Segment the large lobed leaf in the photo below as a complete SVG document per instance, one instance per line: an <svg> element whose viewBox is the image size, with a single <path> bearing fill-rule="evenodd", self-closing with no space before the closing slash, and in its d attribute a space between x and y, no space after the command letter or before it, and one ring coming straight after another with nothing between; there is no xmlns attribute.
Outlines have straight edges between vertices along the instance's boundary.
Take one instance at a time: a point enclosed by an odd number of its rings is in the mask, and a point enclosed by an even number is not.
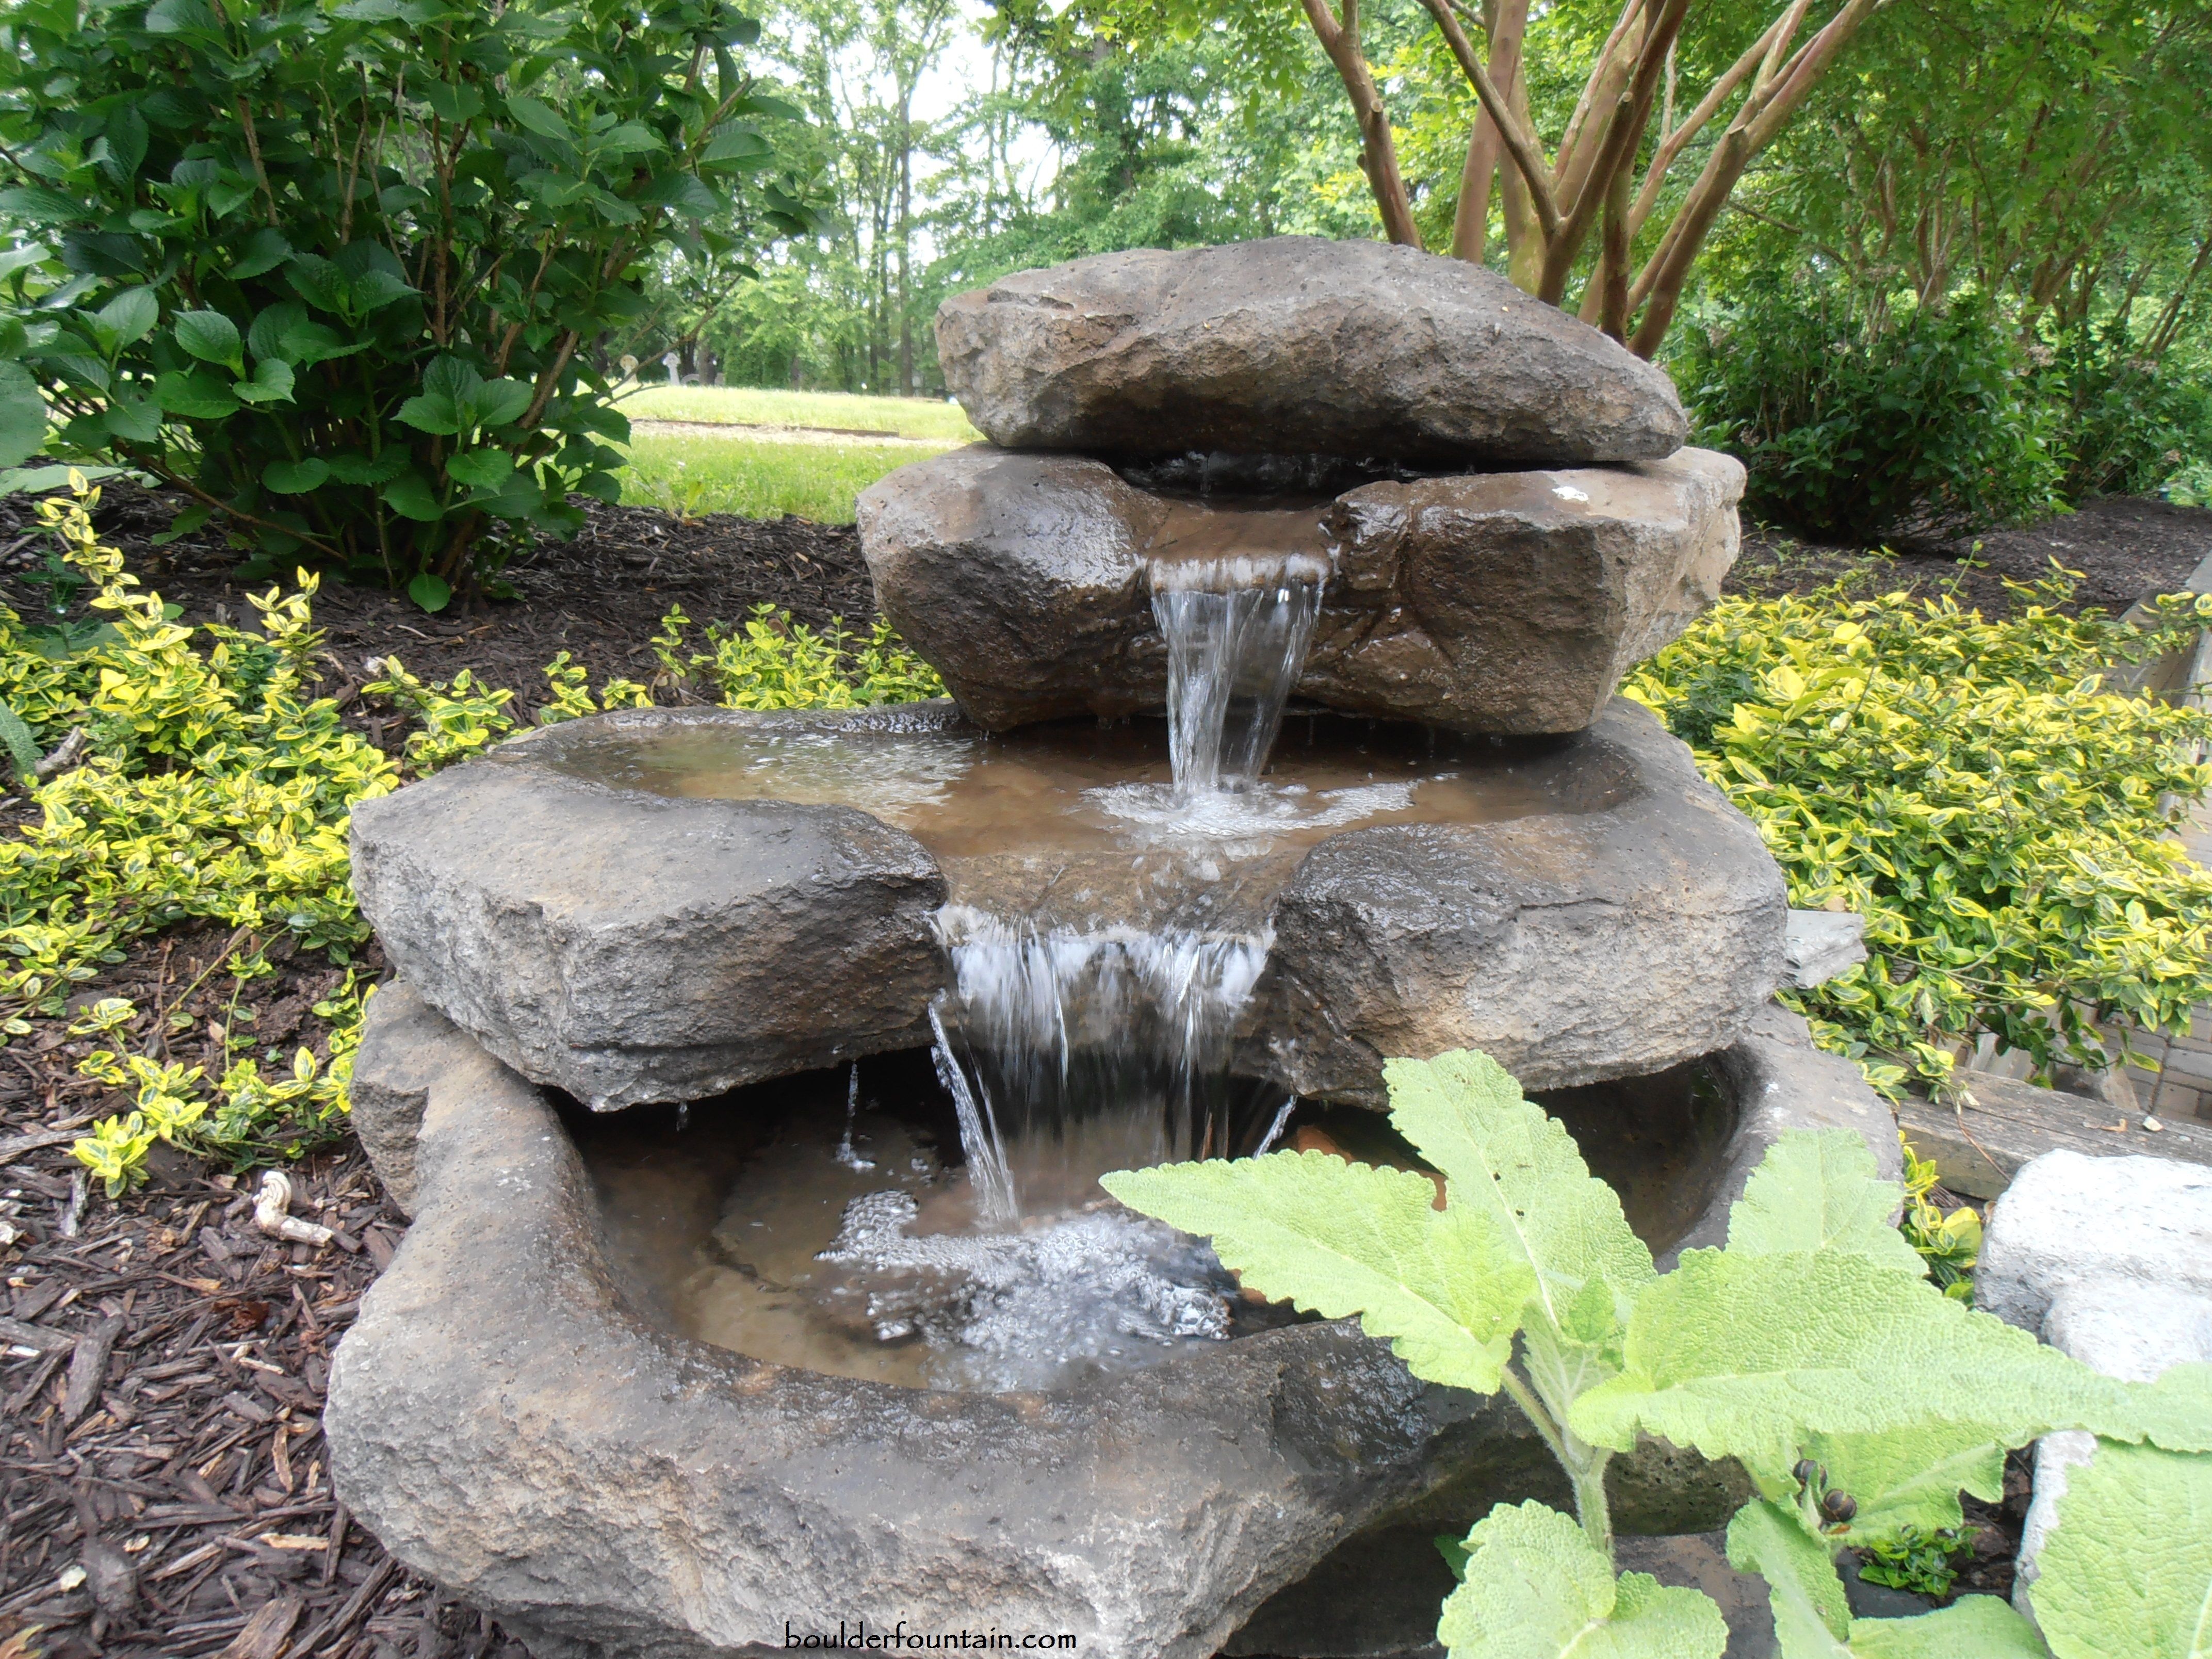
<svg viewBox="0 0 2212 1659"><path fill-rule="evenodd" d="M1747 1255L1734 1252L1689 1251L1678 1268L1639 1297L1626 1337L1623 1371L1578 1400L1570 1425L1590 1443L1626 1450L1640 1429L1712 1457L1739 1456L1769 1492L1784 1479L1806 1434L1867 1435L1943 1424L2015 1446L2053 1427L2080 1426L2130 1442L2149 1433L2192 1444L2211 1424L2189 1422L2145 1390L2102 1376L2021 1331L1947 1298L1923 1280L1900 1272L1869 1272L1863 1256L1828 1252Z"/></svg>
<svg viewBox="0 0 2212 1659"><path fill-rule="evenodd" d="M2067 1492L2058 1504L2058 1522L2039 1557L2039 1575L2029 1592L2037 1620L2057 1659L2203 1659L2212 1653L2212 1457L2106 1443L2088 1463L2069 1471Z"/></svg>
<svg viewBox="0 0 2212 1659"><path fill-rule="evenodd" d="M1480 1052L1459 1049L1425 1061L1394 1058L1384 1064L1394 1123L1447 1178L1449 1203L1482 1212L1534 1274L1544 1317L1555 1328L1571 1327L1570 1310L1591 1279L1601 1279L1613 1289L1616 1316L1624 1319L1635 1295L1656 1277L1650 1250L1629 1228L1614 1191L1591 1176L1565 1127L1524 1098L1518 1084L1498 1063Z"/></svg>
<svg viewBox="0 0 2212 1659"><path fill-rule="evenodd" d="M1465 1540L1468 1558L1463 1581L1444 1602L1437 1635L1454 1659L1720 1659L1729 1638L1719 1608L1699 1591L1662 1586L1648 1575L1632 1573L1615 1577L1610 1563L1571 1518L1532 1500L1517 1506L1499 1504Z"/></svg>
<svg viewBox="0 0 2212 1659"><path fill-rule="evenodd" d="M1108 1175L1102 1183L1118 1200L1188 1232L1211 1237L1218 1257L1249 1288L1334 1318L1358 1313L1368 1334L1386 1339L1417 1376L1486 1394L1497 1390L1517 1317L1533 1290L1533 1275L1510 1255L1486 1214L1458 1206L1436 1211L1434 1183L1420 1174L1370 1167L1310 1151L1254 1158L1170 1165Z"/></svg>
<svg viewBox="0 0 2212 1659"><path fill-rule="evenodd" d="M1880 1179L1871 1152L1860 1135L1846 1130L1785 1132L1770 1149L1731 1211L1727 1246L1731 1253L1771 1255L1824 1250L1856 1255L1874 1267L1925 1276L1926 1264L1894 1224L1904 1194L1900 1184Z"/></svg>

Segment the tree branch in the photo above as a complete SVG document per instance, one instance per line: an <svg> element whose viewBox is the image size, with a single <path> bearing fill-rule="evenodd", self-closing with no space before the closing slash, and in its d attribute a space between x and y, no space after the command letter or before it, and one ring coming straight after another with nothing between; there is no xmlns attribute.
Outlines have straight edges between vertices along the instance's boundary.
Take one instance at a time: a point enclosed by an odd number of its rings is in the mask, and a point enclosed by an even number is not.
<svg viewBox="0 0 2212 1659"><path fill-rule="evenodd" d="M1559 228L1560 215L1548 167L1543 163L1534 135L1518 120L1476 54L1446 0L1421 0L1436 21L1467 78L1474 87L1484 112L1490 117L1530 193L1545 240L1548 244ZM1310 12L1317 0L1305 0Z"/></svg>

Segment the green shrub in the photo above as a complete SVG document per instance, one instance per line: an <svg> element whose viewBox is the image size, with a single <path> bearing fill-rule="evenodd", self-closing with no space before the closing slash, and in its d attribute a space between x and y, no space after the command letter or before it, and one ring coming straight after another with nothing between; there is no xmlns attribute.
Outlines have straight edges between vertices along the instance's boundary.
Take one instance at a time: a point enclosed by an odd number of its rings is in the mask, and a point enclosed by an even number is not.
<svg viewBox="0 0 2212 1659"><path fill-rule="evenodd" d="M1510 1398L1560 1466L1574 1497L1572 1516L1536 1502L1498 1504L1462 1539L1438 1540L1462 1581L1442 1606L1437 1638L1455 1659L1720 1659L1729 1637L1719 1609L1699 1591L1616 1571L1606 1473L1644 1436L1741 1464L1755 1490L1727 1528L1730 1563L1765 1578L1784 1658L2141 1659L2198 1651L2212 1554L2197 1522L2212 1477L2212 1366L2179 1365L2148 1387L2113 1380L1938 1290L1917 1252L1889 1223L1903 1195L1850 1131L1788 1132L1772 1146L1731 1209L1725 1249L1690 1249L1663 1275L1566 1133L1486 1056L1462 1052L1385 1063L1393 1122L1444 1180L1443 1205L1428 1173L1369 1167L1313 1151L1118 1172L1103 1182L1124 1204L1212 1241L1246 1290L1334 1319L1354 1315L1425 1382ZM1916 1619L1853 1619L1835 1563L1846 1549L1896 1559L1963 1527L1962 1491L1990 1502L2002 1496L2005 1450L2069 1425L2107 1437L2100 1455L2077 1471L2030 1600L2041 1632L2002 1600L1979 1595ZM2144 1539L2158 1552L2152 1571L2130 1558ZM1901 1564L1928 1581L1923 1558Z"/></svg>
<svg viewBox="0 0 2212 1659"><path fill-rule="evenodd" d="M1860 1058L1879 1087L1943 1084L1958 1054L1984 1031L2046 1068L2061 1062L2105 1067L2117 1056L2096 1023L2114 1019L2182 1036L2191 1005L2212 998L2212 874L2191 862L2172 835L2174 816L2212 785L2212 770L2192 758L2212 731L2207 714L2103 689L2106 666L2186 639L2212 618L2212 599L2166 602L2177 629L2162 633L2057 611L2071 584L2057 578L2018 593L2017 613L1994 623L1946 599L1854 598L1845 586L1775 600L1726 599L1634 675L1623 690L1651 708L1695 750L1701 768L1757 824L1787 877L1791 904L1817 908L1835 899L1867 917L1868 962L1795 999L1827 1045Z"/></svg>
<svg viewBox="0 0 2212 1659"><path fill-rule="evenodd" d="M1747 467L1747 505L1757 514L1816 537L1869 544L1904 535L1944 536L2022 519L2055 506L2063 471L2057 412L2033 394L2014 332L1990 304L1966 296L1941 309L1917 307L1877 313L1849 285L1759 276L1729 304L1711 308L1679 329L1670 364L1696 420L1696 441L1736 454Z"/></svg>
<svg viewBox="0 0 2212 1659"><path fill-rule="evenodd" d="M19 460L43 435L33 377L76 453L111 456L179 485L194 497L179 532L216 514L264 556L377 573L435 609L470 568L489 572L522 530L573 531L572 490L617 499L615 441L628 434L592 365L593 343L641 310L641 277L661 249L704 244L734 182L775 161L750 118L768 106L731 55L758 27L724 0L520 0L506 6L403 0L20 0L0 15L0 139L18 184L0 193L0 214L41 240L0 258L15 296L0 320L0 459ZM782 186L760 185L749 205L759 222L795 232L810 220Z"/></svg>
<svg viewBox="0 0 2212 1659"><path fill-rule="evenodd" d="M2212 388L2203 365L2177 353L2155 362L2135 355L2133 338L2121 319L2082 327L2040 353L2050 360L2033 371L2035 394L2057 408L2065 470L2060 489L2069 501L2091 496L2152 494L2191 467L2212 464Z"/></svg>

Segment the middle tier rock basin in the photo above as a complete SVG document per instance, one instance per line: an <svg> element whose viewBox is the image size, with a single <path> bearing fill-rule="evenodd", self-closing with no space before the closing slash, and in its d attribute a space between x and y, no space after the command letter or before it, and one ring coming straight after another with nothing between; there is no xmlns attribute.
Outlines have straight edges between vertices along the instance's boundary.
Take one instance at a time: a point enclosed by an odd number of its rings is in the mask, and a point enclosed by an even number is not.
<svg viewBox="0 0 2212 1659"><path fill-rule="evenodd" d="M738 1085L929 1042L932 1001L985 952L1086 953L1148 974L1164 950L1235 986L1237 1069L1304 1097L1379 1105L1382 1058L1480 1048L1536 1090L1654 1073L1728 1045L1774 988L1782 969L1784 884L1754 829L1698 775L1688 751L1638 706L1617 700L1582 734L1534 743L1443 737L1321 714L1288 716L1270 770L1255 787L1176 805L1163 723L1079 723L990 737L945 702L845 713L640 709L549 727L355 811L356 890L390 957L428 1001L520 1073L601 1109L706 1097Z"/></svg>

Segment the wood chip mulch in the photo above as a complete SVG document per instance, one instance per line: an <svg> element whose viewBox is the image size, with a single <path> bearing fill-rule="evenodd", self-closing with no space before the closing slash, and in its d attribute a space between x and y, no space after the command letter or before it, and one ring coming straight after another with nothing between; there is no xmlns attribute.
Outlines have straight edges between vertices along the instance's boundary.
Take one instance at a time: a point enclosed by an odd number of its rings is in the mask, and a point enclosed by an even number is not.
<svg viewBox="0 0 2212 1659"><path fill-rule="evenodd" d="M285 1166L296 1190L291 1213L337 1230L330 1246L285 1243L261 1233L252 1215L257 1175L232 1176L157 1146L149 1185L112 1201L68 1154L86 1124L130 1103L74 1070L92 1042L69 1035L69 1018L44 1020L0 1053L0 1659L529 1659L524 1645L398 1566L334 1496L319 1420L332 1352L406 1226L349 1136ZM205 927L144 941L72 1001L128 995L143 1011L128 1036L219 1075L222 1030L249 1027L258 1049L315 1039L305 1012L338 977L318 954L289 957L234 1001L227 974L202 974L229 942L223 930Z"/></svg>

